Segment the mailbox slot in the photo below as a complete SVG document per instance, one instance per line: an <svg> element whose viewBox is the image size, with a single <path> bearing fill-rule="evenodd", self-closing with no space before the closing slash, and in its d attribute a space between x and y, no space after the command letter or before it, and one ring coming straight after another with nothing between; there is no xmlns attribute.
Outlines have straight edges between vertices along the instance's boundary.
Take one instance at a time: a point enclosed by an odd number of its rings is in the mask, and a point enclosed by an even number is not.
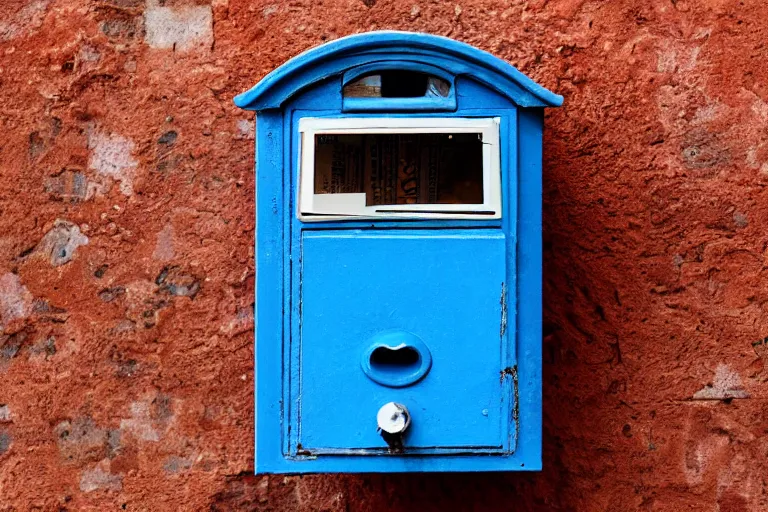
<svg viewBox="0 0 768 512"><path fill-rule="evenodd" d="M300 140L299 217L304 222L366 218L469 219L473 218L496 219L501 217L499 146L499 118L303 118L299 123Z"/></svg>
<svg viewBox="0 0 768 512"><path fill-rule="evenodd" d="M414 384L426 376L430 369L432 363L431 354L428 348L419 337L409 332L395 329L383 332L375 336L370 346L363 354L361 365L364 373L373 381L388 387L406 387Z"/></svg>
<svg viewBox="0 0 768 512"><path fill-rule="evenodd" d="M343 112L364 112L368 111L383 112L412 112L416 111L447 112L455 111L457 107L454 76L441 69L424 63L406 61L372 63L356 67L346 72L343 77L342 108Z"/></svg>
<svg viewBox="0 0 768 512"><path fill-rule="evenodd" d="M440 78L416 71L392 70L385 70L360 77L344 86L343 93L343 98L444 98L449 96L452 87L447 81Z"/></svg>

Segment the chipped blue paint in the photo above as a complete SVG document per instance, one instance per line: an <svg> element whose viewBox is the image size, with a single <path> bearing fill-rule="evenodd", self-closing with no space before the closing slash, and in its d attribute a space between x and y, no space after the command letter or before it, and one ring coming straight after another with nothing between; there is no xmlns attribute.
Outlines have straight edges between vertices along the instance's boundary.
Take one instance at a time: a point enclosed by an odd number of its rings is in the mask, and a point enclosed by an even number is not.
<svg viewBox="0 0 768 512"><path fill-rule="evenodd" d="M543 107L561 105L562 98L542 88L503 61L467 45L436 36L395 32L379 32L348 37L311 50L275 70L254 88L236 98L237 106L258 111L256 157L257 181L255 393L256 397L255 472L260 473L461 471L538 470L541 466L541 171ZM295 209L299 148L298 121L304 117L499 117L501 138L502 219L454 220L371 220L300 222ZM395 68L399 62L406 69L437 75L451 84L450 103L417 97L410 105L393 106L392 98L359 98L358 104L343 102L342 85L372 72ZM376 431L376 412L387 400L407 405L412 417L402 453L392 453ZM378 380L370 377L370 352L379 345L398 346L386 333L398 332L410 334L401 340L423 356L399 368L379 368Z"/></svg>

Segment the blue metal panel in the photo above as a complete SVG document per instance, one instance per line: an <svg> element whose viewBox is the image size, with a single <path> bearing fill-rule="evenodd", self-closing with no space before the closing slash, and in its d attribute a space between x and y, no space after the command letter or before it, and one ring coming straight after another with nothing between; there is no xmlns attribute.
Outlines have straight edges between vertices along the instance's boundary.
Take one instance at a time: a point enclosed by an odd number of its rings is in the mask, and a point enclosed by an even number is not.
<svg viewBox="0 0 768 512"><path fill-rule="evenodd" d="M257 133L256 337L255 358L256 413L255 468L257 473L532 470L541 468L541 175L542 109L520 107L558 105L563 99L538 86L506 63L466 45L434 36L388 32L351 36L310 51L281 67L236 102L242 107L259 110ZM502 218L493 220L384 220L301 223L295 213L298 160L297 121L302 117L447 116L438 104L416 106L406 111L382 111L387 106L377 98L358 113L342 112L342 85L367 71L392 67L394 62L436 74L454 85L456 117L500 117L501 142ZM375 408L389 400L408 404L414 418L401 453L390 453L375 427ZM396 352L398 339L414 356L389 367L387 358L370 362L375 349Z"/></svg>
<svg viewBox="0 0 768 512"><path fill-rule="evenodd" d="M407 112L411 113L420 111L435 112L448 112L456 110L456 97L418 97L416 98L343 98L343 108L344 112Z"/></svg>
<svg viewBox="0 0 768 512"><path fill-rule="evenodd" d="M518 120L518 200L519 204L517 258L517 335L518 359L516 375L518 427L516 455L526 462L526 467L530 469L541 469L542 399L542 324L542 157L543 113L542 109L520 109Z"/></svg>
<svg viewBox="0 0 768 512"><path fill-rule="evenodd" d="M490 112L494 109L508 109L516 106L507 97L489 89L473 79L466 77L457 77L456 82L456 87L458 98L459 108L464 111L465 116L467 110L473 108L486 110Z"/></svg>
<svg viewBox="0 0 768 512"><path fill-rule="evenodd" d="M315 84L314 87L304 92L293 97L291 104L291 109L322 110L329 110L337 112L341 112L342 104L342 98L341 93L342 85L341 76L335 76Z"/></svg>
<svg viewBox="0 0 768 512"><path fill-rule="evenodd" d="M256 236L256 296L254 361L255 365L255 468L258 473L263 466L282 459L281 442L282 438L281 423L283 412L282 374L284 332L282 325L283 277L286 273L284 266L284 232L282 223L286 209L284 205L284 190L282 158L283 136L282 111L271 110L260 113L257 131L256 159L258 171L256 177L256 213L258 221Z"/></svg>
<svg viewBox="0 0 768 512"><path fill-rule="evenodd" d="M506 247L504 235L500 230L373 231L369 230L304 232L302 248L301 386L299 392L299 441L304 451L315 454L346 450L387 450L387 445L376 430L376 411L390 400L409 407L414 422L405 439L406 453L421 452L429 448L452 448L466 451L471 448L502 449L508 421L502 419L501 373L507 364L501 353L501 323L506 314L500 296L506 285ZM418 336L431 353L432 367L424 379L410 386L396 389L375 383L363 372L359 360L377 334L395 329Z"/></svg>

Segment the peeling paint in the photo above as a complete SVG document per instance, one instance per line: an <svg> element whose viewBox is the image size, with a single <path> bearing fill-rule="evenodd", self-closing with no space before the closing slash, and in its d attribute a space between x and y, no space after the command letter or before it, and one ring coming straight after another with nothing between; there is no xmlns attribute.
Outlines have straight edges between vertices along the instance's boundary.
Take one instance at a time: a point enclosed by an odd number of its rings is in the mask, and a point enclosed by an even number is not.
<svg viewBox="0 0 768 512"><path fill-rule="evenodd" d="M507 326L508 309L507 304L507 291L505 283L502 283L500 300L501 308L500 334L500 337L503 338L506 332Z"/></svg>

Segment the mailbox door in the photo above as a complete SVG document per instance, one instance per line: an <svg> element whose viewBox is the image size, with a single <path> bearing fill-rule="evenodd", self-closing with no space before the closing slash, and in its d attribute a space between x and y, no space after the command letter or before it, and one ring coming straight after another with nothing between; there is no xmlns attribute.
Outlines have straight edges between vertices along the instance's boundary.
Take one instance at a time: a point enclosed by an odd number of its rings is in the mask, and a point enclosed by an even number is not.
<svg viewBox="0 0 768 512"><path fill-rule="evenodd" d="M364 453L387 450L387 445L377 431L376 413L382 405L390 401L406 405L413 421L404 438L405 453L446 453L506 450L509 445L510 406L504 368L510 363L506 356L506 327L507 246L502 229L369 230L305 230L301 237L299 327L298 372L292 405L298 408L295 454ZM414 336L424 344L415 350L428 351L433 364L418 382L398 382L399 388L379 383L363 371L371 344L383 332L403 333L404 339ZM409 375L415 362L407 357L382 362L388 375Z"/></svg>

